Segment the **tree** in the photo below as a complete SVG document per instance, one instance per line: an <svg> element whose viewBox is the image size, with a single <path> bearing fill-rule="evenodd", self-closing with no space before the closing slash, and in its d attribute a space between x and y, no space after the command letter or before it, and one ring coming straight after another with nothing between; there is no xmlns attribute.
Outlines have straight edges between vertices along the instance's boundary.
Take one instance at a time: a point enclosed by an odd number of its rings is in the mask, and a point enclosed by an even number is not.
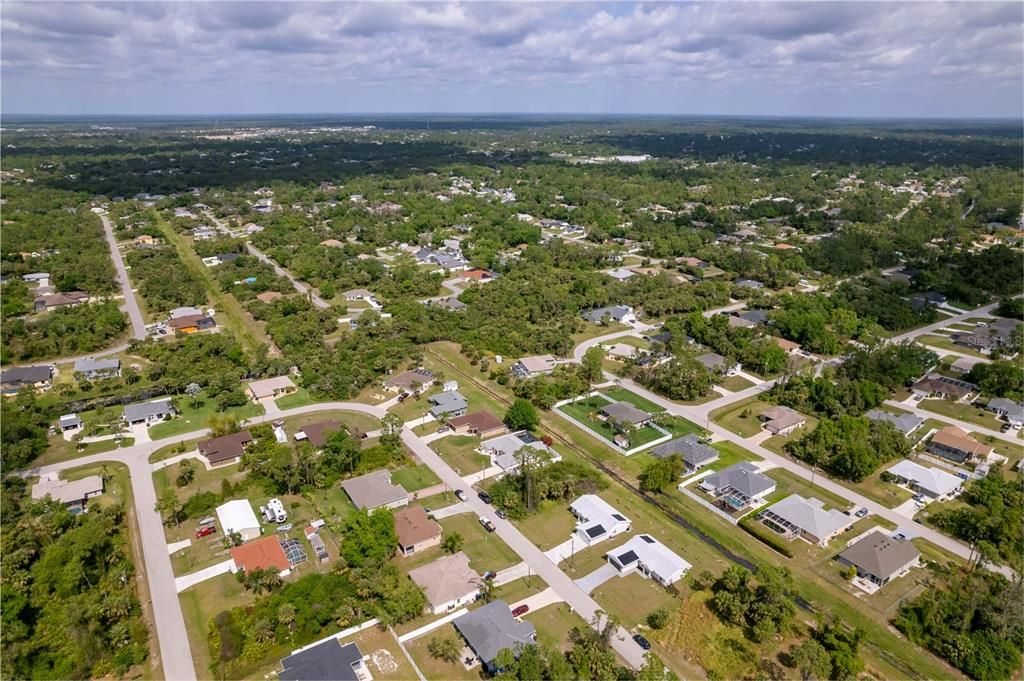
<svg viewBox="0 0 1024 681"><path fill-rule="evenodd" d="M529 401L519 398L514 401L507 411L504 418L504 423L512 430L533 430L539 423L539 417L534 407Z"/></svg>
<svg viewBox="0 0 1024 681"><path fill-rule="evenodd" d="M663 459L655 460L645 468L640 477L640 489L644 491L660 492L674 483L680 476L684 468L683 460L678 456L674 455Z"/></svg>
<svg viewBox="0 0 1024 681"><path fill-rule="evenodd" d="M190 397L190 405L193 409L197 409L202 405L199 396L202 390L201 386L197 383L193 382L188 384L185 389L185 393Z"/></svg>
<svg viewBox="0 0 1024 681"><path fill-rule="evenodd" d="M181 504L174 490L169 488L163 491L158 498L155 510L160 514L166 524L174 522L176 526L179 524L181 511Z"/></svg>
<svg viewBox="0 0 1024 681"><path fill-rule="evenodd" d="M179 487L186 487L194 480L196 472L193 462L189 459L184 459L179 465L178 470L178 474L176 478L176 485Z"/></svg>
<svg viewBox="0 0 1024 681"><path fill-rule="evenodd" d="M789 655L794 666L800 671L803 681L821 680L825 681L830 678L832 667L831 657L826 649L817 641L813 639L808 639L791 650Z"/></svg>
<svg viewBox="0 0 1024 681"><path fill-rule="evenodd" d="M441 544L442 549L447 553L452 554L456 553L461 550L464 544L464 539L461 534L455 531L444 534Z"/></svg>
<svg viewBox="0 0 1024 681"><path fill-rule="evenodd" d="M239 422L236 416L230 414L220 413L215 413L210 415L207 421L207 425L211 432L211 437L218 437L238 432L240 427Z"/></svg>
<svg viewBox="0 0 1024 681"><path fill-rule="evenodd" d="M381 431L380 442L389 446L400 446L400 437L404 424L400 416L392 412L388 412L381 420Z"/></svg>
<svg viewBox="0 0 1024 681"><path fill-rule="evenodd" d="M452 664L457 662L461 653L461 646L453 635L436 635L428 643L428 651L431 656L437 659L440 659Z"/></svg>
<svg viewBox="0 0 1024 681"><path fill-rule="evenodd" d="M663 629L668 623L670 615L667 609L663 607L655 610L647 616L647 624L653 629Z"/></svg>
<svg viewBox="0 0 1024 681"><path fill-rule="evenodd" d="M674 672L667 668L659 657L652 652L646 652L644 658L644 664L636 675L636 681L679 681L679 677Z"/></svg>
<svg viewBox="0 0 1024 681"><path fill-rule="evenodd" d="M591 384L600 382L603 378L603 361L606 353L600 348L595 346L588 349L585 353L581 361L580 375Z"/></svg>
<svg viewBox="0 0 1024 681"><path fill-rule="evenodd" d="M282 625L286 627L290 633L294 631L296 620L296 607L291 603L285 602L278 608L277 615L277 621Z"/></svg>

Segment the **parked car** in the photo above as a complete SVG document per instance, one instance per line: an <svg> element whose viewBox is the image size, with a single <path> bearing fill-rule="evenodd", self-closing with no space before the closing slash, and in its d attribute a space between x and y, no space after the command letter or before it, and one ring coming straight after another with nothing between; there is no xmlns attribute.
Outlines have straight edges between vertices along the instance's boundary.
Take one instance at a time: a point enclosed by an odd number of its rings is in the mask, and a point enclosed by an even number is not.
<svg viewBox="0 0 1024 681"><path fill-rule="evenodd" d="M507 513L502 509L497 509L496 512L497 517L498 517L503 520L507 518Z"/></svg>
<svg viewBox="0 0 1024 681"><path fill-rule="evenodd" d="M650 650L651 646L650 642L643 636L640 634L635 634L632 639L644 650Z"/></svg>
<svg viewBox="0 0 1024 681"><path fill-rule="evenodd" d="M525 604L521 604L523 605L518 606L511 611L512 617L519 617L525 614L529 611L529 606Z"/></svg>
<svg viewBox="0 0 1024 681"><path fill-rule="evenodd" d="M215 526L210 525L201 527L196 531L195 536L196 538L200 538L208 536L214 534L217 530Z"/></svg>
<svg viewBox="0 0 1024 681"><path fill-rule="evenodd" d="M467 501L468 498L465 492L461 489L457 489L454 493L457 498L462 501Z"/></svg>
<svg viewBox="0 0 1024 681"><path fill-rule="evenodd" d="M277 532L286 532L291 530L294 526L291 522L286 524L280 525L276 528Z"/></svg>
<svg viewBox="0 0 1024 681"><path fill-rule="evenodd" d="M869 510L865 507L860 508L855 514L857 518L862 518L866 517L869 513Z"/></svg>
<svg viewBox="0 0 1024 681"><path fill-rule="evenodd" d="M478 494L479 499L485 503L490 504L492 500L491 496L485 491L480 491Z"/></svg>
<svg viewBox="0 0 1024 681"><path fill-rule="evenodd" d="M492 580L496 577L496 573L493 571L486 571L482 576L482 580L488 581Z"/></svg>
<svg viewBox="0 0 1024 681"><path fill-rule="evenodd" d="M494 532L496 528L492 522L487 518L483 516L480 516L479 519L480 524L489 532Z"/></svg>

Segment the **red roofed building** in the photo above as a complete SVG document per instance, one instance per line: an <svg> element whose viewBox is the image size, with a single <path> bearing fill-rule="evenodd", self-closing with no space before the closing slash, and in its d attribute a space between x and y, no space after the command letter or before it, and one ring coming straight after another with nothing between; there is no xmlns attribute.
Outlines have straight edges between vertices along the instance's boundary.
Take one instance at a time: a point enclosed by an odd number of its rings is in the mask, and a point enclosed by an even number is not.
<svg viewBox="0 0 1024 681"><path fill-rule="evenodd" d="M237 569L250 571L260 568L265 569L276 568L281 575L289 574L291 566L277 536L268 536L231 549L231 555Z"/></svg>
<svg viewBox="0 0 1024 681"><path fill-rule="evenodd" d="M488 270L480 268L475 268L461 272L459 276L465 279L479 281L489 281L495 278L494 273Z"/></svg>

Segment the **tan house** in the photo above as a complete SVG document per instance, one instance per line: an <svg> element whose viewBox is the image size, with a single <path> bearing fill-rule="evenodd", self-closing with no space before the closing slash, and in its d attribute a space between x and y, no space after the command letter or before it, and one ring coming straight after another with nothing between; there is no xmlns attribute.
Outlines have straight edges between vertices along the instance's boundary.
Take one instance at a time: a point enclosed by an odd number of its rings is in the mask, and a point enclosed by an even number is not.
<svg viewBox="0 0 1024 681"><path fill-rule="evenodd" d="M250 382L247 387L247 393L253 401L258 401L268 398L274 398L294 391L298 388L288 376L280 376L271 378L258 380Z"/></svg>
<svg viewBox="0 0 1024 681"><path fill-rule="evenodd" d="M933 435L926 447L926 451L939 457L959 463L969 460L987 460L994 450L992 447L984 445L974 439L961 429L954 426L947 426Z"/></svg>
<svg viewBox="0 0 1024 681"><path fill-rule="evenodd" d="M506 433L507 429L501 420L486 411L480 411L450 419L447 424L455 434L467 434L476 435L482 438L489 438Z"/></svg>
<svg viewBox="0 0 1024 681"><path fill-rule="evenodd" d="M411 506L394 513L395 528L398 542L398 551L400 555L406 556L421 552L429 548L440 544L442 532L440 525L430 518L421 506Z"/></svg>
<svg viewBox="0 0 1024 681"><path fill-rule="evenodd" d="M468 558L464 552L460 551L452 555L443 557L435 561L409 571L409 578L420 587L427 599L431 612L435 614L450 612L475 601L479 594L482 577L470 567Z"/></svg>

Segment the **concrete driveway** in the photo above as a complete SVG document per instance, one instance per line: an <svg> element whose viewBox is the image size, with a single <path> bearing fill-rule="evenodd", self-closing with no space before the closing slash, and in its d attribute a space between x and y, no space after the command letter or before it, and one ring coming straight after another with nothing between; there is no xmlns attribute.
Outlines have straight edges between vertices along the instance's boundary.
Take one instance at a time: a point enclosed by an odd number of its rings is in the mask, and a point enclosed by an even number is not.
<svg viewBox="0 0 1024 681"><path fill-rule="evenodd" d="M592 572L579 579L575 583L580 589L589 594L605 582L612 578L617 576L618 574L614 567L610 564L606 563Z"/></svg>

